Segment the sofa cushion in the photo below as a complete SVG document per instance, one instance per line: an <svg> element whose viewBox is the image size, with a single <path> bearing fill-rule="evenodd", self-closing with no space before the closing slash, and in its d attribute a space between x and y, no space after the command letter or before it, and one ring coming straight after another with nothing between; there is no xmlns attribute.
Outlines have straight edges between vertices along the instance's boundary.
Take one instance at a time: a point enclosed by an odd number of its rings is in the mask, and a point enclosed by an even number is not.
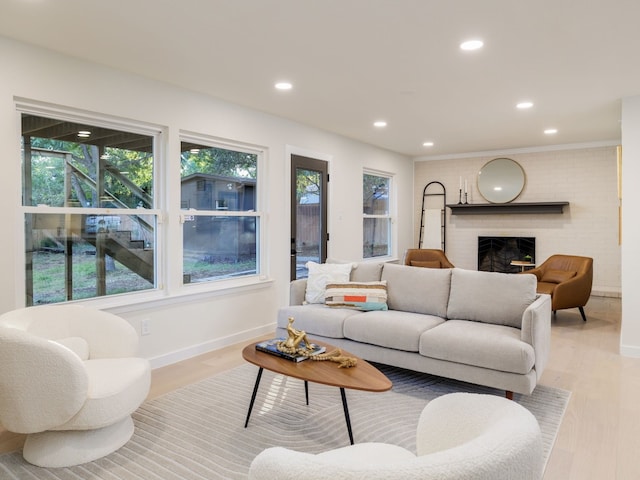
<svg viewBox="0 0 640 480"><path fill-rule="evenodd" d="M379 281L381 278L382 269L384 264L382 262L368 261L357 263L340 260L338 259L328 258L325 264L345 264L350 263L352 266L350 277L350 281L359 282L366 282Z"/></svg>
<svg viewBox="0 0 640 480"><path fill-rule="evenodd" d="M533 275L522 275L468 270L453 268L451 275L451 290L446 318L453 319L469 320L521 328L523 311L536 299L537 278Z"/></svg>
<svg viewBox="0 0 640 480"><path fill-rule="evenodd" d="M326 287L325 300L325 304L332 307L352 308L365 311L376 310L387 310L387 288L386 281L380 281L376 282L357 282L335 283L328 283Z"/></svg>
<svg viewBox="0 0 640 480"><path fill-rule="evenodd" d="M387 281L387 302L390 309L446 317L450 286L451 269L418 268L388 263L383 266L382 279Z"/></svg>
<svg viewBox="0 0 640 480"><path fill-rule="evenodd" d="M352 267L352 263L340 264L320 264L310 261L306 263L308 270L308 276L306 285L305 302L311 304L316 304L320 303L324 304L325 300L325 292L326 284L330 282L348 282L349 280Z"/></svg>
<svg viewBox="0 0 640 480"><path fill-rule="evenodd" d="M558 284L568 280L576 276L577 272L575 271L569 271L549 269L544 272L542 276L541 282Z"/></svg>
<svg viewBox="0 0 640 480"><path fill-rule="evenodd" d="M286 330L288 323L288 318L293 317L295 321L295 327L311 335L318 335L331 338L344 338L343 329L344 318L361 313L356 310L345 308L332 308L325 305L315 304L299 305L285 307L278 309L277 326Z"/></svg>
<svg viewBox="0 0 640 480"><path fill-rule="evenodd" d="M344 322L344 337L356 341L394 349L412 352L418 352L421 332L438 326L445 320L436 316L397 311L374 311L360 313L346 318Z"/></svg>
<svg viewBox="0 0 640 480"><path fill-rule="evenodd" d="M420 338L419 353L424 356L437 359L519 374L526 374L533 368L535 361L535 352L531 345L521 340L521 330L512 327L459 320L448 320L438 327L424 331Z"/></svg>

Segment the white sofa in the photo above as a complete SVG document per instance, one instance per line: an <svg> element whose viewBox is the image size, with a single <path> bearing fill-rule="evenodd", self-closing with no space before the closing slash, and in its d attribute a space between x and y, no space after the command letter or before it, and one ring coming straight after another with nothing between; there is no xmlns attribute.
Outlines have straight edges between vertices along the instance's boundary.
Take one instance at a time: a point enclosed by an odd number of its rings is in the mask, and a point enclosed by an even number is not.
<svg viewBox="0 0 640 480"><path fill-rule="evenodd" d="M453 393L436 398L427 404L419 418L416 436L416 454L398 446L384 443L365 443L347 446L315 455L279 447L267 448L252 461L249 472L249 480L299 480L347 480L356 479L379 480L430 479L439 480L536 480L541 478L544 467L541 432L535 417L521 405L497 396L465 393Z"/></svg>
<svg viewBox="0 0 640 480"><path fill-rule="evenodd" d="M348 280L352 282L386 282L388 310L360 311L355 309L330 307L322 303L308 304L307 279L291 282L290 305L279 309L277 323L277 336L285 336L289 316L294 318L296 328L306 331L309 336L346 350L367 360L505 390L510 399L513 393L531 394L547 363L550 345L551 304L550 295L536 294L536 278L531 275L517 275L459 269L432 269L385 263L386 264L364 263L354 264Z"/></svg>

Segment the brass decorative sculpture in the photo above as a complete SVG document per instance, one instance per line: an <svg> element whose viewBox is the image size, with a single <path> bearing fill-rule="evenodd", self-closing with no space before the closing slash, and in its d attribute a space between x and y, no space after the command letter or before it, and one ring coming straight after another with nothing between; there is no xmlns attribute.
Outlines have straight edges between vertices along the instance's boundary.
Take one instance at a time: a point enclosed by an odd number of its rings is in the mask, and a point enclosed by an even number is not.
<svg viewBox="0 0 640 480"><path fill-rule="evenodd" d="M343 355L341 349L334 349L334 350L325 354L321 354L310 357L312 360L319 361L331 361L337 363L339 363L338 368L348 368L353 367L357 365L357 360L356 358Z"/></svg>
<svg viewBox="0 0 640 480"><path fill-rule="evenodd" d="M319 361L331 361L339 364L339 368L349 368L357 365L357 358L345 356L340 349L335 349L330 352L322 354L312 355L315 345L308 339L305 331L296 329L293 325L294 317L288 317L287 333L288 335L286 339L278 342L276 346L279 350L286 353L307 356L312 360Z"/></svg>
<svg viewBox="0 0 640 480"><path fill-rule="evenodd" d="M288 320L287 331L288 337L284 340L277 343L277 347L280 351L291 354L303 355L307 355L313 352L314 346L308 339L305 331L299 330L293 327L294 318L289 316ZM304 342L304 346L300 345Z"/></svg>

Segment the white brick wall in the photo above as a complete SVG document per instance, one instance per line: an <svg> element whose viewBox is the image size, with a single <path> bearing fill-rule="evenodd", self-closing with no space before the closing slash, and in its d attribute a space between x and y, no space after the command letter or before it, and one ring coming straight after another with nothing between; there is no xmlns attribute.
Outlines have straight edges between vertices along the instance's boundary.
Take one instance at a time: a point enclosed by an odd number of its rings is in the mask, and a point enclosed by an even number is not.
<svg viewBox="0 0 640 480"><path fill-rule="evenodd" d="M514 202L568 201L570 205L565 207L564 214L529 214L451 215L451 210L447 207L446 234L446 252L449 259L459 268L477 269L477 236L527 236L536 238L536 262L540 263L554 253L562 253L588 256L594 258L594 294L619 296L621 291L620 247L618 241L617 163L615 146L577 149L426 161L415 161L415 246L418 242L422 194L425 185L431 181L441 181L447 189L447 203L458 203L459 176L469 182L469 203L488 203L477 190L477 173L487 161L502 156L513 159L523 167L526 177L523 193Z"/></svg>

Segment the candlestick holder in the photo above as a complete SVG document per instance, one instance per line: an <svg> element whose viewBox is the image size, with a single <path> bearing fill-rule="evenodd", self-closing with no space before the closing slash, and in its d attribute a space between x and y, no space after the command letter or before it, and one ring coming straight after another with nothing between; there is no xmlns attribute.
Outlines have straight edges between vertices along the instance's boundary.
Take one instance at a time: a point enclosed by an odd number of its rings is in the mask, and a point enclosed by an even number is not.
<svg viewBox="0 0 640 480"><path fill-rule="evenodd" d="M465 192L464 197L464 204L468 204L468 194L469 193Z"/></svg>
<svg viewBox="0 0 640 480"><path fill-rule="evenodd" d="M462 189L459 189L459 199L458 204L462 204Z"/></svg>

